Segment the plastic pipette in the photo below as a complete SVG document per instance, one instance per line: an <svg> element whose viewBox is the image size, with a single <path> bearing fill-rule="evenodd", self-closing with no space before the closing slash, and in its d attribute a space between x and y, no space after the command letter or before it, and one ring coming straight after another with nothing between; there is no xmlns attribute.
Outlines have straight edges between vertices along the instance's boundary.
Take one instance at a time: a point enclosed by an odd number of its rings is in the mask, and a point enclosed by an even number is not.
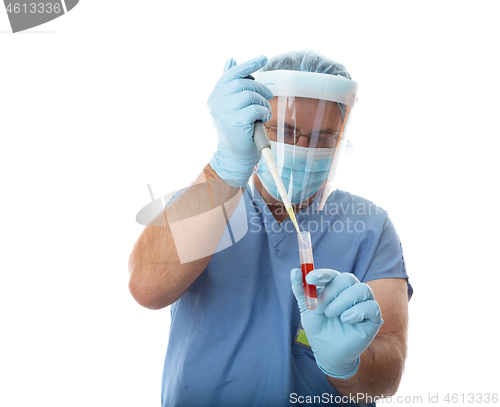
<svg viewBox="0 0 500 407"><path fill-rule="evenodd" d="M301 233L297 223L293 209L280 176L278 172L277 167L271 152L271 147L264 124L261 120L254 122L254 140L258 149L260 150L270 171L279 192L284 205L299 235Z"/></svg>

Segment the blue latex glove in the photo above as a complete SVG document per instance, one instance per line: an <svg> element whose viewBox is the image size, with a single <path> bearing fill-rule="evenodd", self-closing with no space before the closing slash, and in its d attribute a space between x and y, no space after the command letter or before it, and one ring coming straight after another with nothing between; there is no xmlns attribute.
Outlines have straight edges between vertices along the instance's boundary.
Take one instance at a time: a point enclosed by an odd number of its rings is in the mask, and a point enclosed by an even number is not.
<svg viewBox="0 0 500 407"><path fill-rule="evenodd" d="M217 83L208 100L208 104L218 136L218 150L210 161L210 165L223 180L230 185L236 187L244 187L252 174L255 166L260 160L261 154L253 141L254 123L257 119L265 122L271 119L271 107L268 101L273 97L272 92L267 87L256 81L245 77L263 67L267 62L267 58L263 55L239 65L232 59L227 61L224 68L224 73Z"/></svg>
<svg viewBox="0 0 500 407"><path fill-rule="evenodd" d="M370 344L383 324L380 307L374 299L373 292L367 284L361 283L352 273L342 273L329 269L317 269L310 272L305 279L308 283L318 286L318 307L314 310L306 309L302 279L302 271L297 268L291 271L292 290L297 300L301 314L301 321L318 366L326 374L333 377L345 379L355 374L358 368L360 356Z"/></svg>

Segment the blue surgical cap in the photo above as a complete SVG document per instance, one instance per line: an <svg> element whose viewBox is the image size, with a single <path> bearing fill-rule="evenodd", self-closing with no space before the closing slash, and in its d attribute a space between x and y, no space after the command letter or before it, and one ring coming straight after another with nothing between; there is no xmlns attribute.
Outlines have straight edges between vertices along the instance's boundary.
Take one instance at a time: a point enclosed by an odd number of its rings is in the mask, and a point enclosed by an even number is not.
<svg viewBox="0 0 500 407"><path fill-rule="evenodd" d="M352 79L345 66L336 61L325 56L318 52L311 50L303 50L287 52L270 58L265 66L260 70L262 71L287 70L313 72L341 76L348 79ZM346 109L343 104L338 103L340 109L343 117L345 114ZM353 148L353 147L349 140L347 143L347 150L349 154Z"/></svg>
<svg viewBox="0 0 500 407"><path fill-rule="evenodd" d="M343 65L336 61L326 57L318 52L310 50L302 50L300 51L292 51L278 55L269 59L267 63L261 70L262 71L287 70L313 72L341 76L348 79L352 79L347 70ZM344 117L346 109L344 105L340 103L338 103L340 109L343 117Z"/></svg>
<svg viewBox="0 0 500 407"><path fill-rule="evenodd" d="M260 71L289 70L322 73L336 75L351 79L350 75L344 66L338 62L324 56L318 52L310 50L303 50L299 51L292 51L275 56L269 59L267 63Z"/></svg>

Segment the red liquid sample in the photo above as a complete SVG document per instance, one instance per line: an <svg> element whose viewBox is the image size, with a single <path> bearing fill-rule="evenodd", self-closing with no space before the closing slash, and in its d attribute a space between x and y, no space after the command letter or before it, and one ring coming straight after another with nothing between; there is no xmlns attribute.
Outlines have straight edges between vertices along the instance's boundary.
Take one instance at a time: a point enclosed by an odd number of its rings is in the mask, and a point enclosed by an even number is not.
<svg viewBox="0 0 500 407"><path fill-rule="evenodd" d="M317 288L315 285L311 285L306 282L306 275L311 271L315 268L314 267L313 263L302 263L301 266L303 280L304 292L306 297L315 298L317 298Z"/></svg>

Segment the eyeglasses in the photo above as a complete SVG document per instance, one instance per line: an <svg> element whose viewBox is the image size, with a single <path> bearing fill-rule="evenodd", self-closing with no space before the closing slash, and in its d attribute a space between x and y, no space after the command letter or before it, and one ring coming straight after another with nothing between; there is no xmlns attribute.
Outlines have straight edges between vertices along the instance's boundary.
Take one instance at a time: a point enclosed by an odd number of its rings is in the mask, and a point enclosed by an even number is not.
<svg viewBox="0 0 500 407"><path fill-rule="evenodd" d="M340 139L340 133L328 133L318 132L320 133L313 132L316 143L315 148L335 148L338 146ZM279 126L283 131L283 142L287 144L296 145L301 137L307 138L307 146L310 146L312 135L307 135L299 133L296 129L286 126ZM278 141L278 125L273 125L265 126L269 139L273 141Z"/></svg>

